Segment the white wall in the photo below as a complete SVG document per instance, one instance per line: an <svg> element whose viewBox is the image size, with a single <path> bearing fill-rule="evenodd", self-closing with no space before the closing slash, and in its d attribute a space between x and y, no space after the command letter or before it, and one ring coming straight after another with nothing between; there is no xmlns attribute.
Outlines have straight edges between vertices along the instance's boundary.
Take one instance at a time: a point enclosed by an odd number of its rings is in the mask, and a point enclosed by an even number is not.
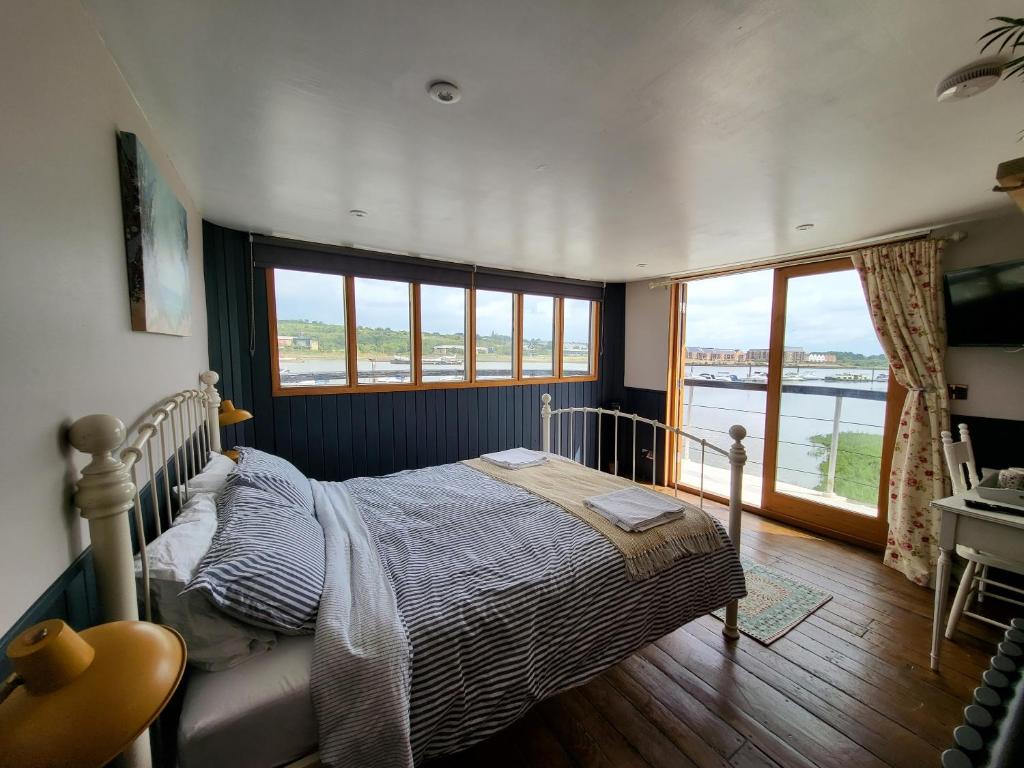
<svg viewBox="0 0 1024 768"><path fill-rule="evenodd" d="M625 336L625 386L630 387L665 391L667 377L669 293L667 288L649 289L649 281L626 284Z"/></svg>
<svg viewBox="0 0 1024 768"><path fill-rule="evenodd" d="M5 4L0 36L0 410L0 633L5 632L87 544L87 530L70 506L69 492L75 473L63 446L63 429L69 421L92 412L108 412L132 420L160 396L196 384L196 375L208 365L200 216L81 5L74 0L35 0ZM116 128L137 133L188 212L192 291L192 336L185 338L131 332L115 138Z"/></svg>
<svg viewBox="0 0 1024 768"><path fill-rule="evenodd" d="M948 381L952 384L966 384L969 388L968 399L951 403L952 411L958 415L1024 420L1024 351L1015 353L993 348L961 348L949 348L946 360ZM666 377L668 310L667 291L649 291L647 282L628 284L626 290L626 386L664 390ZM944 255L944 269L951 271L972 266L1024 258L1024 213L1014 212L1009 215L994 219L981 220L939 231L941 235L957 229L968 233L968 238L961 243L948 243ZM1020 313L1024 325L1024 307Z"/></svg>
<svg viewBox="0 0 1024 768"><path fill-rule="evenodd" d="M969 388L967 400L951 402L951 410L958 415L1024 420L1024 351L1010 352L1004 349L958 347L949 349L946 356L947 378L950 384L966 384ZM948 271L1004 261L1024 259L1024 213L1014 212L1008 216L974 222L952 228L966 231L969 238L959 243L948 243L944 253L944 269ZM1020 325L1024 328L1024 306L1020 314Z"/></svg>

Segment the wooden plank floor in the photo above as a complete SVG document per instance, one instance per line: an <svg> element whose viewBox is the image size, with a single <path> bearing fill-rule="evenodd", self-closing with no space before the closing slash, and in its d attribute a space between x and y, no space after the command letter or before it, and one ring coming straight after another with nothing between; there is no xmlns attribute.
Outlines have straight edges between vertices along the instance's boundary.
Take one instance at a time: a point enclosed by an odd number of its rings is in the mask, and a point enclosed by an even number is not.
<svg viewBox="0 0 1024 768"><path fill-rule="evenodd" d="M747 514L744 518L743 554L834 594L833 600L768 648L743 635L736 644L724 640L718 620L705 616L653 643L592 682L539 704L520 722L462 754L429 763L429 768L461 768L465 766L549 766L561 768L601 766L754 768L894 766L913 768L936 765L992 652L997 631L978 622L962 620L955 641L945 643L941 674L929 671L928 658L933 593L908 583L902 575L880 564L880 555ZM711 510L724 520L724 509Z"/></svg>

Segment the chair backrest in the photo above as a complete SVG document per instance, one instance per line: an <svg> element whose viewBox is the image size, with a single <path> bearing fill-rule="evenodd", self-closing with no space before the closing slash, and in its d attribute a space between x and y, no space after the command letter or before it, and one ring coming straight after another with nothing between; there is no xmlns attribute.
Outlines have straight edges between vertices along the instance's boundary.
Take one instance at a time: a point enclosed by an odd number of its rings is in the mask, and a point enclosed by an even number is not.
<svg viewBox="0 0 1024 768"><path fill-rule="evenodd" d="M961 494L980 483L981 479L977 469L967 425L962 423L958 427L960 438L959 442L953 442L951 432L942 430L941 435L944 451L952 482L954 494ZM967 480L965 484L965 467Z"/></svg>

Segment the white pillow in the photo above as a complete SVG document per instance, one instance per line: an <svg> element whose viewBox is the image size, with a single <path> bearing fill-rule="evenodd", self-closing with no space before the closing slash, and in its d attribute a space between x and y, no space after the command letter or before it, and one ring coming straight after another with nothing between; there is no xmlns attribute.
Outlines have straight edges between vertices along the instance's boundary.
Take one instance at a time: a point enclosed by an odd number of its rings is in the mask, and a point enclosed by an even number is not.
<svg viewBox="0 0 1024 768"><path fill-rule="evenodd" d="M184 484L174 487L181 503L186 503L193 494L202 493L210 493L219 494L223 489L227 481L227 477L237 466L235 462L223 454L211 452L209 460L205 467L195 476L188 480L188 494L186 494Z"/></svg>
<svg viewBox="0 0 1024 768"><path fill-rule="evenodd" d="M277 639L275 633L238 621L223 613L198 592L180 594L195 575L199 563L208 550L216 529L216 496L211 493L195 493L170 528L147 546L150 574L150 594L154 620L175 628L186 641L189 662L202 669L216 671L229 668L274 647ZM136 557L135 568L138 586L142 589L141 559Z"/></svg>

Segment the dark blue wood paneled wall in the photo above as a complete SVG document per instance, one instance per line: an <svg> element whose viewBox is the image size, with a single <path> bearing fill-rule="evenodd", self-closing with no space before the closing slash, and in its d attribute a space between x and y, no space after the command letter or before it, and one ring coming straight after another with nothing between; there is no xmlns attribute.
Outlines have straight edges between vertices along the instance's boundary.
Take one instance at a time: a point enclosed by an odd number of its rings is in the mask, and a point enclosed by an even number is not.
<svg viewBox="0 0 1024 768"><path fill-rule="evenodd" d="M45 619L61 618L77 631L98 623L100 614L97 596L91 549L86 549L34 603L26 612L0 639L0 681L11 673L9 661L5 652L10 642L24 630Z"/></svg>
<svg viewBox="0 0 1024 768"><path fill-rule="evenodd" d="M664 422L666 414L666 393L662 391L636 388L624 388L623 410L646 418ZM638 425L635 450L637 454L637 479L649 482L655 465L652 457L643 455L643 451L651 449L654 437L652 428L647 425ZM629 444L625 443L620 435L620 474L626 474L632 467L623 463L629 459L621 457L628 456ZM660 461L664 447L664 441L658 443L659 459L657 470L658 475L657 479L660 484L665 483L663 462ZM660 438L664 434L659 430L658 434Z"/></svg>
<svg viewBox="0 0 1024 768"><path fill-rule="evenodd" d="M337 480L452 462L519 445L540 448L540 397L545 392L552 394L554 407L595 405L623 399L625 293L622 284L608 285L603 307L600 371L599 381L379 393L272 397L265 276L262 269L250 270L248 234L204 222L204 256L211 368L221 373L221 395L254 412L254 420L224 431L224 445L250 445L285 457L314 479ZM587 454L591 464L596 463L596 434L591 423ZM580 451L582 433L574 435ZM250 353L250 331L255 342Z"/></svg>

